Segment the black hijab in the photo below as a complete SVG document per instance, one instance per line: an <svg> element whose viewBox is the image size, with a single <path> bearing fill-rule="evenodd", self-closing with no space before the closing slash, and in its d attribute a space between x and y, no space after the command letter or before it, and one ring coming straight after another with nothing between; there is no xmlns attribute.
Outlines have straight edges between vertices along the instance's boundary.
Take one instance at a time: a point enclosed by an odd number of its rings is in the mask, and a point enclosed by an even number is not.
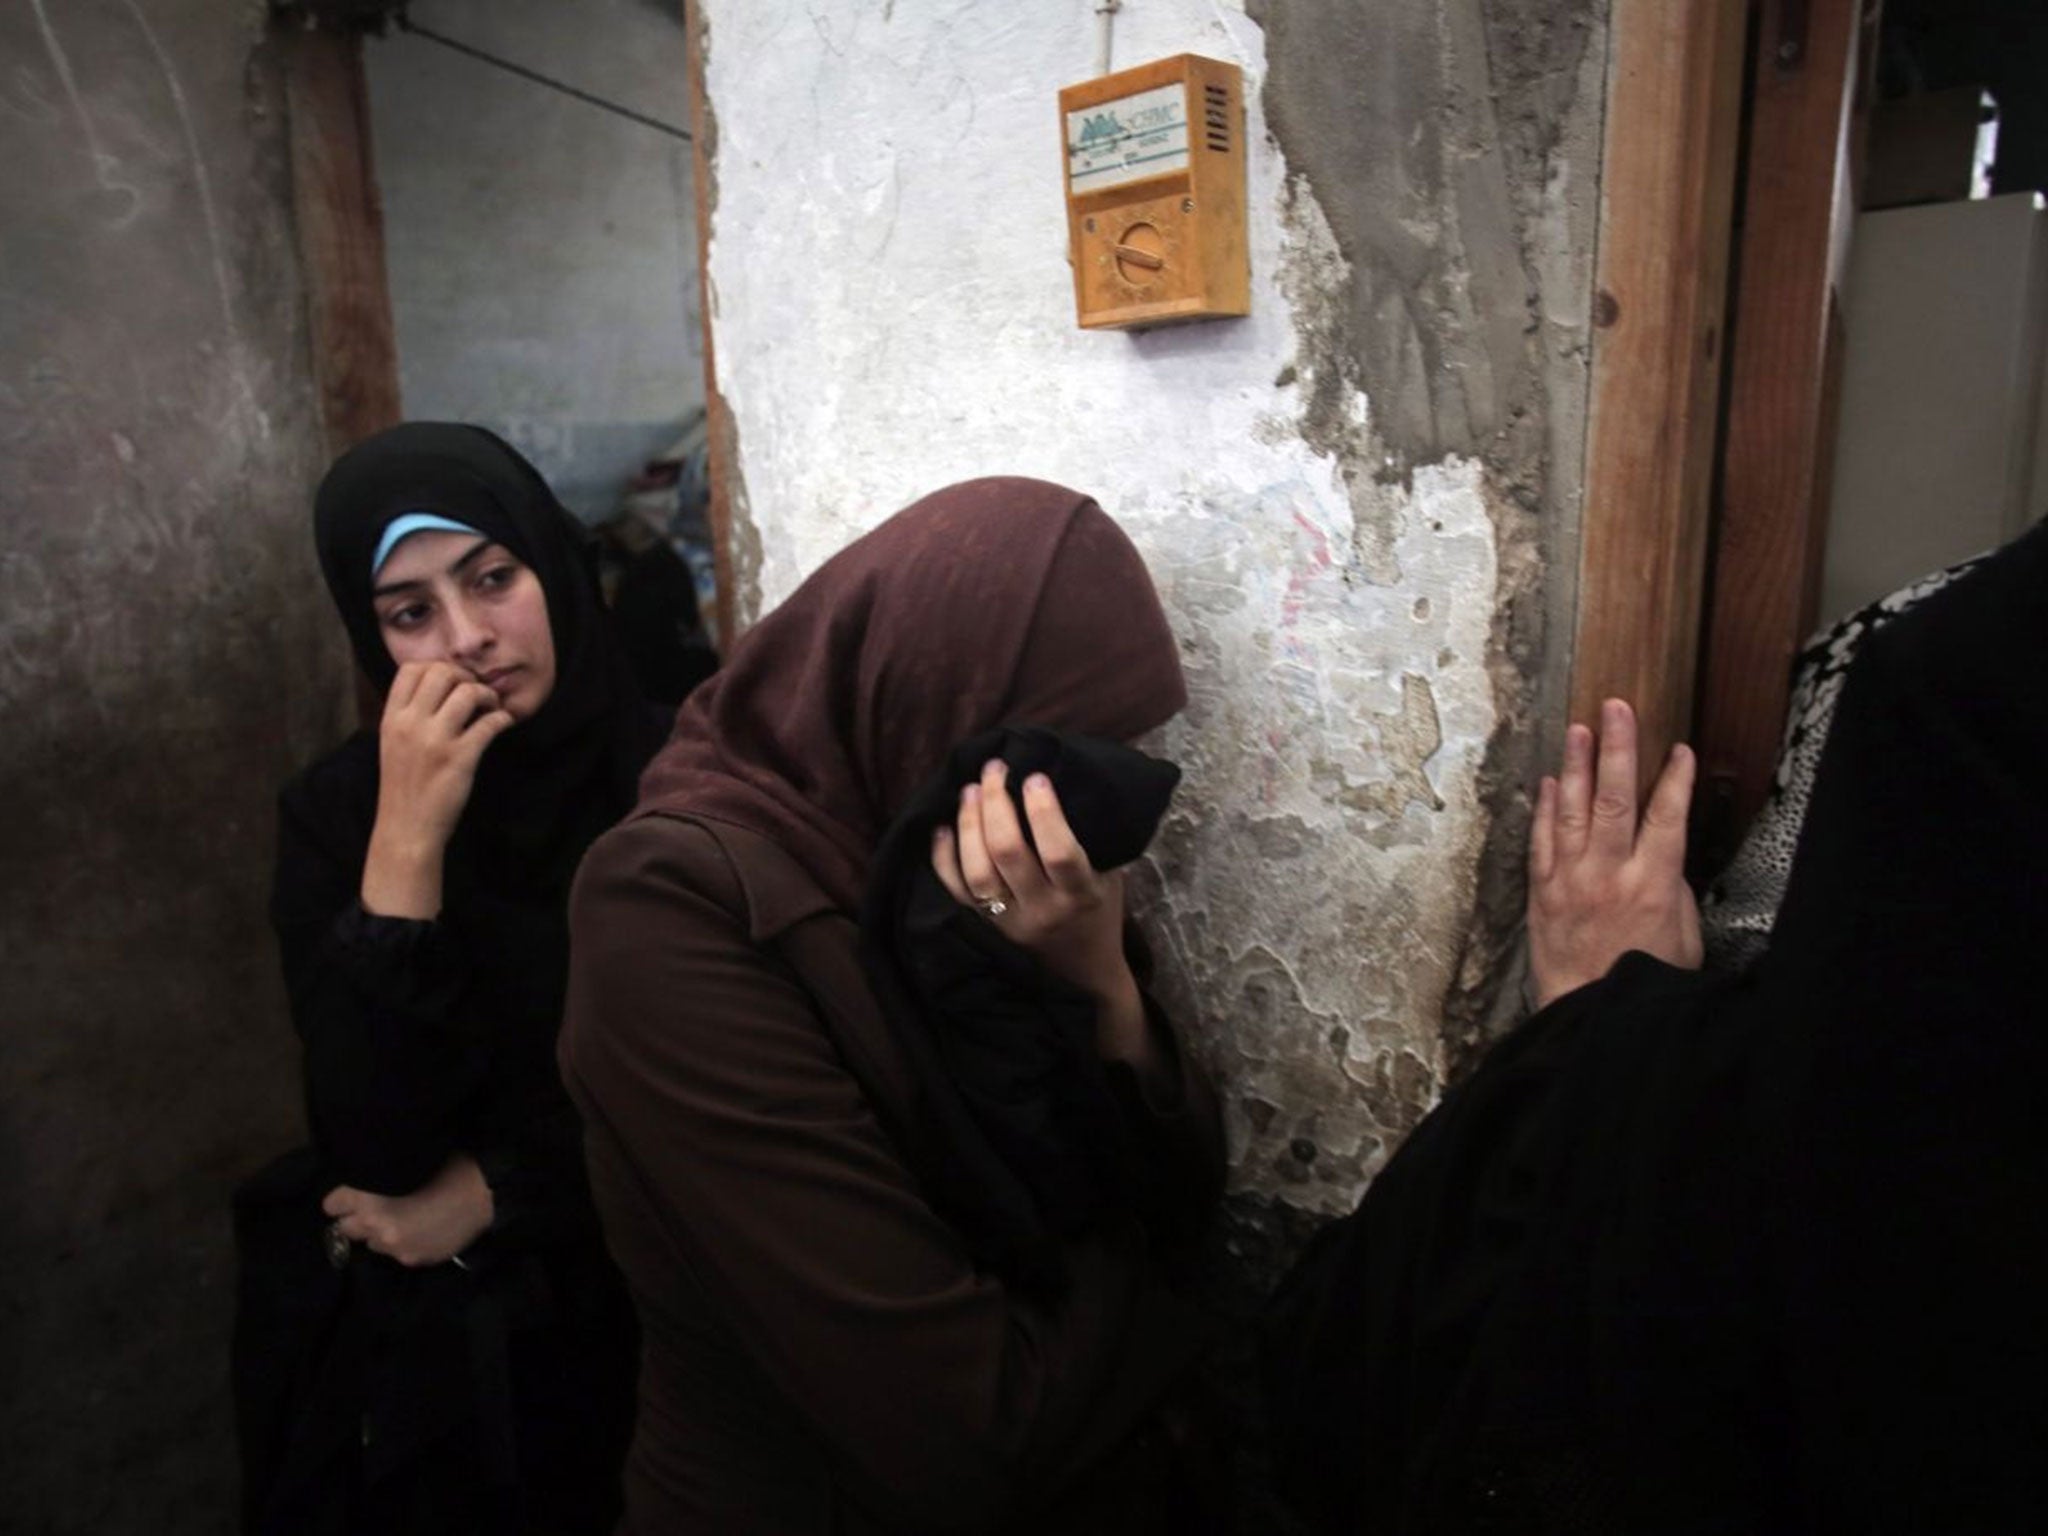
<svg viewBox="0 0 2048 1536"><path fill-rule="evenodd" d="M559 502L534 467L493 433L467 424L412 422L383 431L344 453L329 470L316 495L315 530L321 569L363 671L382 693L396 674L372 604L375 553L389 523L409 513L431 513L469 526L503 546L535 572L545 594L556 659L555 687L538 711L495 741L483 756L456 841L499 880L562 887L591 840L629 807L639 771L659 740L659 725L641 702L596 584L596 541Z"/></svg>

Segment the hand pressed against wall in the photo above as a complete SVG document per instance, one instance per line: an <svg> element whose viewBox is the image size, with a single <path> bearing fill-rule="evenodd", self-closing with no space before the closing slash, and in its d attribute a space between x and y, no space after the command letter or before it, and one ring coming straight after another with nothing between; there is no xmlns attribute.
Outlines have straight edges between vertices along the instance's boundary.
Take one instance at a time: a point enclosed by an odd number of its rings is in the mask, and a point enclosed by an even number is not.
<svg viewBox="0 0 2048 1536"><path fill-rule="evenodd" d="M1637 820L1638 748L1635 716L1627 702L1612 698L1602 705L1600 735L1576 722L1568 728L1561 776L1543 778L1531 827L1528 918L1531 969L1538 1006L1605 975L1622 953L1637 949L1679 967L1697 968L1703 960L1698 906L1683 876L1687 819L1695 776L1695 756L1682 744L1674 747Z"/></svg>

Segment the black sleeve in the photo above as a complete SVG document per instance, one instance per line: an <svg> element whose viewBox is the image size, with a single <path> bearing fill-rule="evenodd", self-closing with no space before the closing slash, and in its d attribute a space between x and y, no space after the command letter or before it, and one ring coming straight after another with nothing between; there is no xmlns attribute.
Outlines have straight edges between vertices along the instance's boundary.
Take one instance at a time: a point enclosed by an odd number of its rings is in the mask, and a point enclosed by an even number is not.
<svg viewBox="0 0 2048 1536"><path fill-rule="evenodd" d="M1135 1208L1157 1241L1168 1250L1185 1249L1200 1237L1221 1199L1226 1172L1220 1108L1212 1084L1181 1043L1169 1017L1148 992L1143 995L1148 1027L1161 1059L1160 1071L1143 1077L1129 1062L1105 1062L1105 1078L1130 1137L1127 1176Z"/></svg>
<svg viewBox="0 0 2048 1536"><path fill-rule="evenodd" d="M360 858L342 851L350 828L301 781L283 795L272 907L293 1023L303 1043L306 1099L313 1138L334 1175L342 1182L381 1194L408 1194L430 1179L456 1148L457 1110L478 1085L486 1066L482 1042L464 1038L451 1017L466 980L467 960L457 937L443 924L368 914L359 902Z"/></svg>
<svg viewBox="0 0 2048 1536"><path fill-rule="evenodd" d="M1129 1185L1138 1210L1155 1237L1168 1249L1185 1248L1199 1238L1221 1200L1227 1173L1220 1107L1213 1084L1181 1042L1179 1029L1151 992L1157 966L1149 943L1139 926L1127 917L1124 926L1125 955L1139 984L1149 1034L1159 1057L1159 1070L1142 1076L1129 1062L1105 1063L1106 1080L1132 1138Z"/></svg>
<svg viewBox="0 0 2048 1536"><path fill-rule="evenodd" d="M598 1221L585 1172L581 1120L564 1091L533 1107L515 1136L501 1137L489 1145L463 1145L476 1160L493 1196L493 1224L464 1255L473 1264L510 1250L576 1239L596 1240Z"/></svg>

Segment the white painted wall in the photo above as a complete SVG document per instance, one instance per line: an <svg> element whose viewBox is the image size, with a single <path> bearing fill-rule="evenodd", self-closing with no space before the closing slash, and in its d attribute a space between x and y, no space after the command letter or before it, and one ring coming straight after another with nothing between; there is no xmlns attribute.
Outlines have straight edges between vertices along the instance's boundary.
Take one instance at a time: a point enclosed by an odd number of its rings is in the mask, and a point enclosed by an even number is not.
<svg viewBox="0 0 2048 1536"><path fill-rule="evenodd" d="M832 552L916 496L959 478L1006 471L1041 476L1093 492L1145 552L1182 640L1194 697L1165 746L1187 769L1186 789L1153 862L1164 891L1151 916L1178 999L1227 1089L1237 1188L1342 1210L1438 1086L1438 1013L1459 950L1484 823L1474 781L1497 714L1485 662L1496 582L1494 534L1476 466L1454 460L1417 471L1412 487L1370 487L1396 531L1389 542L1366 535L1332 461L1307 447L1298 429L1310 377L1276 384L1297 358L1297 322L1341 277L1341 259L1305 186L1294 189L1261 117L1262 32L1228 0L1142 0L1117 20L1117 67L1189 50L1237 62L1248 75L1253 316L1139 335L1083 333L1073 324L1055 92L1094 71L1093 0L1001 5L964 0L708 0L707 88L717 120L716 205L709 259L719 386L732 408L765 608ZM1297 1137L1314 1142L1312 1163L1288 1154ZM1361 394L1351 402L1362 429L1374 408Z"/></svg>
<svg viewBox="0 0 2048 1536"><path fill-rule="evenodd" d="M1995 547L2024 531L2040 515L2048 484L2039 481L2043 357L2048 344L2048 217L2038 193L1886 209L1857 216L1843 301L1845 343L1820 620L1825 625L1925 575Z"/></svg>
<svg viewBox="0 0 2048 1536"><path fill-rule="evenodd" d="M703 396L691 145L401 31L365 44L404 408L409 417L476 421L500 431L535 461L573 510L589 518L615 511L621 485L653 453L668 447ZM686 45L678 0L412 0L413 21L656 119L687 130Z"/></svg>

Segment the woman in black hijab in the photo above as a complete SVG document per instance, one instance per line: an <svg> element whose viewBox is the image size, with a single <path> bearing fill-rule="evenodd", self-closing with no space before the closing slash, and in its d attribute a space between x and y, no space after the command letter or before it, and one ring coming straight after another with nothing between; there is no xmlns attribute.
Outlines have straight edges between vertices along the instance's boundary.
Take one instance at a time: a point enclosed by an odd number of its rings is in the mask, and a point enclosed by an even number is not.
<svg viewBox="0 0 2048 1536"><path fill-rule="evenodd" d="M303 1041L308 1112L319 1162L326 1257L340 1275L321 1346L268 1416L243 1392L250 1521L265 1532L605 1532L617 1516L617 1471L629 1426L634 1341L629 1307L602 1249L582 1167L579 1126L553 1061L567 968L566 895L583 850L631 804L638 774L659 742L664 721L639 701L599 600L587 538L530 465L488 431L418 422L388 430L342 456L320 487L314 521L322 570L362 669L386 697L379 729L359 733L285 787L273 907L294 1023ZM245 1331L238 1347L244 1383L261 1347Z"/></svg>
<svg viewBox="0 0 2048 1536"><path fill-rule="evenodd" d="M1680 750L1638 828L1632 719L1610 703L1600 741L1574 727L1562 782L1543 788L1532 850L1531 949L1542 1007L1421 1123L1349 1219L1327 1228L1288 1282L1275 1313L1269 1383L1283 1483L1327 1532L1993 1533L2037 1528L2048 1505L2048 1240L2048 1040L2039 962L2048 916L2048 526L1989 557L1869 640L1846 679L1770 949L1739 976L1700 974L1698 922L1680 877L1690 758Z"/></svg>

